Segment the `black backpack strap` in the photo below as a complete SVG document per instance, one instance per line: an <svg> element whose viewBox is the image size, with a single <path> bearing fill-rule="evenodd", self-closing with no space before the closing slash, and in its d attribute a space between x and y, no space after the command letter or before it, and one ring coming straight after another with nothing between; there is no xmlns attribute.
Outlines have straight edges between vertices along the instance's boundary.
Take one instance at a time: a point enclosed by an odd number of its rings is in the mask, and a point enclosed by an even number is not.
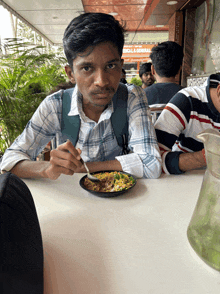
<svg viewBox="0 0 220 294"><path fill-rule="evenodd" d="M80 119L79 115L72 116L68 116L71 106L71 101L73 90L74 89L68 89L66 90L62 90L55 94L55 98L62 97L62 112L61 127L61 131L65 140L69 139L75 147L78 138L80 127Z"/></svg>
<svg viewBox="0 0 220 294"><path fill-rule="evenodd" d="M114 132L119 146L123 148L123 154L127 154L128 152L128 129L127 108L128 90L127 88L124 84L120 83L118 89L113 98L113 101L114 111L111 117L111 121Z"/></svg>

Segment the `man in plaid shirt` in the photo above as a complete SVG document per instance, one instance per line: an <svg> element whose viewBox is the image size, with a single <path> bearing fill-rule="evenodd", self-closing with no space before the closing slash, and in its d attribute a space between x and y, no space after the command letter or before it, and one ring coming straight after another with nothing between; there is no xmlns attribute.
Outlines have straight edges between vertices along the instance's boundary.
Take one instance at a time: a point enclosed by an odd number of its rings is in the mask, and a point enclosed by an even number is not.
<svg viewBox="0 0 220 294"><path fill-rule="evenodd" d="M145 93L141 88L130 84L126 86L128 90L127 110L128 128L128 154L123 154L123 149L118 145L110 119L114 110L112 99L118 88L123 64L121 57L124 44L124 29L112 16L100 13L85 13L73 19L65 30L63 41L64 49L69 65L65 69L70 81L74 81L76 86L70 90L71 102L69 116L80 115L80 128L77 142L75 146L69 141L65 141L61 130L62 110L62 98L57 98L55 93L48 96L40 105L22 133L6 151L1 162L1 172L10 171L24 178L36 178L43 177L53 179L57 179L61 174L72 175L77 172L86 172L84 167L80 161L81 156L86 161L91 172L107 170L125 171L138 177L157 178L161 175L161 158L154 129L149 116L148 105ZM37 156L55 136L59 143L57 148L51 151L50 161L36 161Z"/></svg>

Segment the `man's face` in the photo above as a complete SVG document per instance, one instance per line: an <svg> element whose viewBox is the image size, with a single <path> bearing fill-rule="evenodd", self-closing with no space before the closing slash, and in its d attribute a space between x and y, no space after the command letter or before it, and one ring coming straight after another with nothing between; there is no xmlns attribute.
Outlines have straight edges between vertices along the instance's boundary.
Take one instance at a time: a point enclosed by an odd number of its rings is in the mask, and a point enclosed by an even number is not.
<svg viewBox="0 0 220 294"><path fill-rule="evenodd" d="M154 77L151 72L150 70L149 72L145 72L144 75L143 73L141 79L143 84L148 87L148 86L152 85L155 81Z"/></svg>
<svg viewBox="0 0 220 294"><path fill-rule="evenodd" d="M126 74L123 72L122 71L121 78L122 79L126 79Z"/></svg>
<svg viewBox="0 0 220 294"><path fill-rule="evenodd" d="M108 42L104 42L99 44L94 47L88 47L86 51L76 57L73 62L73 76L78 87L79 91L83 97L83 106L91 106L97 108L101 108L100 107L104 109L107 104L109 104L114 95L117 90L120 81L122 69L123 61L121 59L117 49L112 43Z"/></svg>

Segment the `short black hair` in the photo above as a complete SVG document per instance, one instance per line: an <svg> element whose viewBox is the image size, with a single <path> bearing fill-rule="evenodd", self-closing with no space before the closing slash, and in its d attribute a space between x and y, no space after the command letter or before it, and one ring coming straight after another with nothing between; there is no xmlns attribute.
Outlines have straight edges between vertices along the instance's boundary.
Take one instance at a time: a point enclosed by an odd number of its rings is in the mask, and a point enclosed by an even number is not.
<svg viewBox="0 0 220 294"><path fill-rule="evenodd" d="M175 77L177 74L182 64L183 58L183 50L182 46L181 46L175 42L170 41L166 41L166 42L159 43L158 45L153 47L150 56L153 65L157 74L162 77Z"/></svg>
<svg viewBox="0 0 220 294"><path fill-rule="evenodd" d="M126 72L124 68L122 68L122 73L125 74L126 74Z"/></svg>
<svg viewBox="0 0 220 294"><path fill-rule="evenodd" d="M95 46L103 42L112 42L117 48L121 58L123 50L124 42L124 36L125 30L122 24L121 24L112 16L108 14L102 13L83 13L77 17L72 20L67 27L64 33L63 42L64 52L71 68L72 68L72 61L76 58L78 53L82 53L90 46Z"/></svg>
<svg viewBox="0 0 220 294"><path fill-rule="evenodd" d="M149 63L144 63L140 66L139 73L140 78L141 78L143 74L147 72L151 72L151 67L152 63L148 62Z"/></svg>

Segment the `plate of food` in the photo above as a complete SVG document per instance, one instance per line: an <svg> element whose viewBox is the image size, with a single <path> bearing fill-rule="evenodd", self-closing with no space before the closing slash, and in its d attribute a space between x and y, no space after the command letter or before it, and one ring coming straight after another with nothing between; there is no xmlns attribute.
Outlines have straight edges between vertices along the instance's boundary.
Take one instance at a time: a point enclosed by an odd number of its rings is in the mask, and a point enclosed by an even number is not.
<svg viewBox="0 0 220 294"><path fill-rule="evenodd" d="M128 173L119 171L99 171L91 174L95 176L101 181L97 182L92 182L92 181L88 179L87 175L83 176L79 182L81 187L85 190L97 196L102 197L113 197L118 196L132 189L135 185L137 181L137 179L132 175Z"/></svg>

